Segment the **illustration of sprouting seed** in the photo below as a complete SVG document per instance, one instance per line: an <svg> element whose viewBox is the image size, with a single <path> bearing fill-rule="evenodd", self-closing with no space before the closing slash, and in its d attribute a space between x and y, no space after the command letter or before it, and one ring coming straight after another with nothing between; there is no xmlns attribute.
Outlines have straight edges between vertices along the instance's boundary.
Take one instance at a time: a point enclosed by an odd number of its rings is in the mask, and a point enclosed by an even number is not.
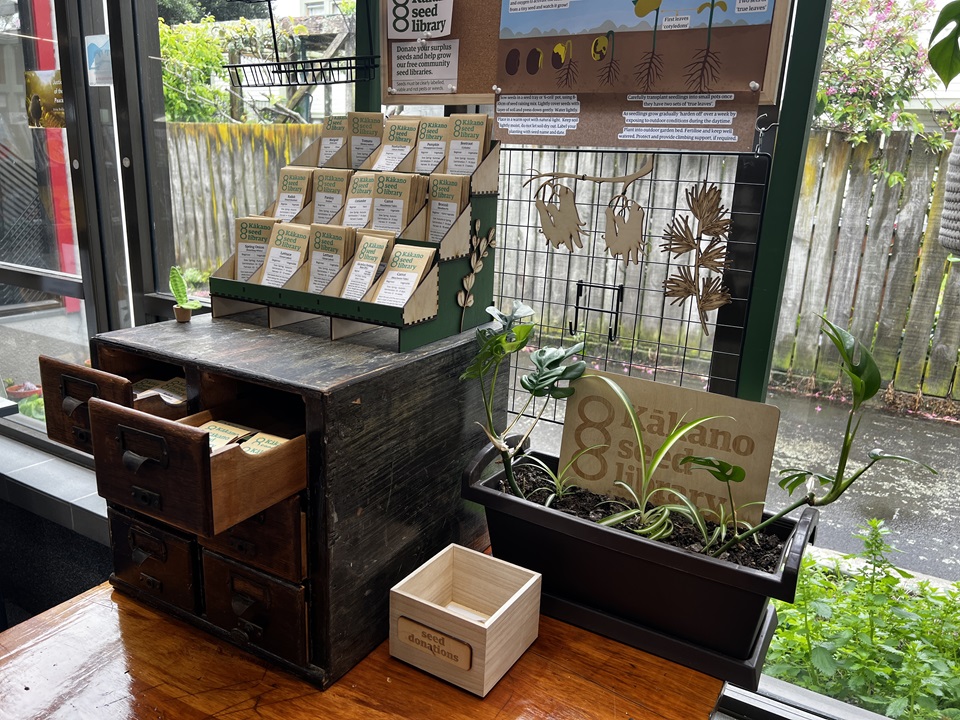
<svg viewBox="0 0 960 720"><path fill-rule="evenodd" d="M688 89L694 92L708 92L713 84L717 82L722 64L719 55L711 50L712 31L715 9L720 8L723 12L727 11L727 3L723 0L708 0L697 7L697 15L709 9L710 13L708 23L706 48L697 51L692 62L685 66L685 78Z"/></svg>
<svg viewBox="0 0 960 720"><path fill-rule="evenodd" d="M564 43L558 43L554 46L552 56L552 61L553 67L557 70L556 79L558 88L572 88L578 79L579 71L578 65L573 56L573 52L572 41L568 40Z"/></svg>
<svg viewBox="0 0 960 720"><path fill-rule="evenodd" d="M662 57L657 51L657 34L659 23L659 16L662 0L634 0L635 14L639 17L643 17L652 12L656 12L653 27L653 38L651 50L643 54L640 63L634 67L634 79L642 92L647 93L651 91L663 76L663 62Z"/></svg>
<svg viewBox="0 0 960 720"><path fill-rule="evenodd" d="M598 79L601 86L606 85L612 85L619 80L620 74L620 66L615 57L615 35L614 31L610 30L603 36L594 41L594 59L601 59L606 58L607 62L602 66L598 72ZM597 58L596 52L597 44L603 38L607 42L600 44L605 48L602 58Z"/></svg>

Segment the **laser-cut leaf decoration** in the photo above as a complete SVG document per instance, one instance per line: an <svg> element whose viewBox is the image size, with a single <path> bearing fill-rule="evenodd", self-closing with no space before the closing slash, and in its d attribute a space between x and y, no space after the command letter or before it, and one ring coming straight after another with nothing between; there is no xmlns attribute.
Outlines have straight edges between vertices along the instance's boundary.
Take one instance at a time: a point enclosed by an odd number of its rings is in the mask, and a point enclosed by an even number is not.
<svg viewBox="0 0 960 720"><path fill-rule="evenodd" d="M573 190L565 186L548 182L538 191L536 205L540 221L541 229L550 244L556 249L563 245L572 253L575 247L582 248L583 244L581 228L586 224L580 220ZM552 191L550 198L544 200L545 190L548 186Z"/></svg>
<svg viewBox="0 0 960 720"><path fill-rule="evenodd" d="M608 206L605 212L606 224L604 238L608 250L613 257L623 257L625 263L639 264L642 256L644 243L644 228L645 214L643 209L638 203L623 196L617 196Z"/></svg>
<svg viewBox="0 0 960 720"><path fill-rule="evenodd" d="M676 217L665 227L661 249L673 255L674 260L693 252L692 264L682 266L664 282L664 296L672 299L671 305L681 304L689 298L695 298L700 321L704 334L709 335L706 314L732 302L729 290L722 285L722 274L727 262L727 245L732 225L727 209L721 205L721 190L715 185L709 186L704 182L687 189L685 195L687 204L695 220L696 231L686 215Z"/></svg>

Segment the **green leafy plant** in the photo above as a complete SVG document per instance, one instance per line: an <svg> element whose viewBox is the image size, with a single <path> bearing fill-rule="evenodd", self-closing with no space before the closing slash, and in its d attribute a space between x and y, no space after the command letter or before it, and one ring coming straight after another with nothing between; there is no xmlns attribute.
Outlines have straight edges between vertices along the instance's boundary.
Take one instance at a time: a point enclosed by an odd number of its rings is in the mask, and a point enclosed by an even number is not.
<svg viewBox="0 0 960 720"><path fill-rule="evenodd" d="M523 461L537 466L550 480L553 486L552 488L545 487L536 489L527 496L528 498L538 492L549 492L547 499L543 503L545 507L550 507L554 502L570 495L581 487L572 482L576 479L570 476L570 469L582 455L606 446L602 445L595 445L578 451L560 471L555 473L549 465L534 455L525 455Z"/></svg>
<svg viewBox="0 0 960 720"><path fill-rule="evenodd" d="M863 542L865 550L845 562L821 563L805 558L794 603L777 603L779 625L767 658L763 673L893 718L908 718L912 720L940 720L960 717L960 582L946 589L937 589L928 582L912 582L909 574L896 568L889 558L895 550L886 541L889 531L881 520L871 520L857 537Z"/></svg>
<svg viewBox="0 0 960 720"><path fill-rule="evenodd" d="M851 452L860 426L862 405L877 394L882 382L878 366L867 348L849 333L822 317L824 332L839 352L842 370L852 384L852 399L835 471L832 475L805 468L787 468L782 470L779 485L791 495L801 487L806 491L799 499L762 522L737 533L713 552L717 556L804 505L822 507L837 501L851 486L877 463L895 461L919 465L932 473L937 474L930 466L907 457L888 454L879 449L870 450L867 463L852 472L848 468ZM731 493L729 482L724 479ZM826 490L821 495L817 490Z"/></svg>
<svg viewBox="0 0 960 720"><path fill-rule="evenodd" d="M696 507L685 495L671 488L655 486L652 481L656 471L675 443L682 439L685 434L697 426L719 416L709 416L685 423L681 419L667 436L657 451L653 453L647 464L643 437L642 424L632 403L621 387L611 379L601 376L588 376L598 378L607 384L623 405L635 434L636 445L639 456L639 478L637 490L622 481L615 481L615 485L622 488L633 502L634 506L610 515L599 521L602 526L615 527L631 521L626 527L637 534L653 539L662 539L670 536L673 530L672 513L680 513L695 523L703 522L703 517ZM650 501L660 493L674 497L678 502L653 506Z"/></svg>
<svg viewBox="0 0 960 720"><path fill-rule="evenodd" d="M558 384L581 377L587 367L584 361L563 364L583 349L583 343L579 343L570 348L540 348L530 355L535 371L521 377L520 384L529 394L523 407L503 431L497 429L494 416L496 385L503 362L524 349L535 326L524 321L535 313L523 303L514 301L511 312L507 315L491 305L486 311L501 325L500 329L482 328L477 329L478 353L461 376L461 380L474 379L480 383L485 415L484 431L490 441L500 452L508 484L512 493L519 497L524 497L515 477L513 461L515 455L524 444L547 407L545 402L517 445L511 446L506 439L529 406L538 398L565 398L571 396L574 389Z"/></svg>
<svg viewBox="0 0 960 720"><path fill-rule="evenodd" d="M960 0L955 0L946 4L941 10L931 34L928 58L931 66L946 88L950 83L960 72ZM951 24L949 32L943 33ZM942 39L935 40L943 34Z"/></svg>
<svg viewBox="0 0 960 720"><path fill-rule="evenodd" d="M189 299L185 281L181 269L177 266L171 266L169 274L169 283L170 289L176 301L176 306L187 309L198 309L202 307L199 301Z"/></svg>

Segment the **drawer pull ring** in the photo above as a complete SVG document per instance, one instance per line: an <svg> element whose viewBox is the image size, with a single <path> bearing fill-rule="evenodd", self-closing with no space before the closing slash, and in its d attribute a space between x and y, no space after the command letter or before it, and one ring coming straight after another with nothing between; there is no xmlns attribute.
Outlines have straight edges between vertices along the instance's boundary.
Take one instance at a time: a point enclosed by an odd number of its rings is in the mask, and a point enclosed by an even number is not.
<svg viewBox="0 0 960 720"><path fill-rule="evenodd" d="M88 397L100 397L100 390L97 383L64 373L60 378L60 389L62 400L62 410L67 417L72 417L77 409L86 405ZM74 393L84 396L82 400L70 393Z"/></svg>
<svg viewBox="0 0 960 720"><path fill-rule="evenodd" d="M128 450L123 453L122 460L124 467L129 471L135 474L137 474L143 465L153 459Z"/></svg>
<svg viewBox="0 0 960 720"><path fill-rule="evenodd" d="M140 565L146 560L151 557L150 553L143 549L138 547L134 547L131 553L132 560L138 565Z"/></svg>

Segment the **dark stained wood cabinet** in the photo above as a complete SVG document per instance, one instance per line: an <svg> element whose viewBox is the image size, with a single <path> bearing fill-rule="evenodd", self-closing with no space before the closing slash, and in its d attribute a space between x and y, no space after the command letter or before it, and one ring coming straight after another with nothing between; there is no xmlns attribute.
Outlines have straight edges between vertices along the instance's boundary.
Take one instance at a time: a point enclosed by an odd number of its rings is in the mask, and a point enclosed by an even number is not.
<svg viewBox="0 0 960 720"><path fill-rule="evenodd" d="M97 372L133 380L164 367L185 375L189 399L182 418L172 419L92 394L86 398L99 490L109 502L116 571L111 581L119 589L281 665L325 688L387 638L390 587L451 542L482 549L487 543L483 512L460 499L460 478L464 465L485 440L479 426L483 407L477 383L458 380L477 349L473 331L397 354L395 330L380 327L340 341L329 341L329 320L320 318L279 330L267 329L265 315L251 313L238 319L196 318L186 325L168 322L98 335L91 341ZM292 439L263 455L208 450L206 433L196 428L207 418L225 419Z"/></svg>

